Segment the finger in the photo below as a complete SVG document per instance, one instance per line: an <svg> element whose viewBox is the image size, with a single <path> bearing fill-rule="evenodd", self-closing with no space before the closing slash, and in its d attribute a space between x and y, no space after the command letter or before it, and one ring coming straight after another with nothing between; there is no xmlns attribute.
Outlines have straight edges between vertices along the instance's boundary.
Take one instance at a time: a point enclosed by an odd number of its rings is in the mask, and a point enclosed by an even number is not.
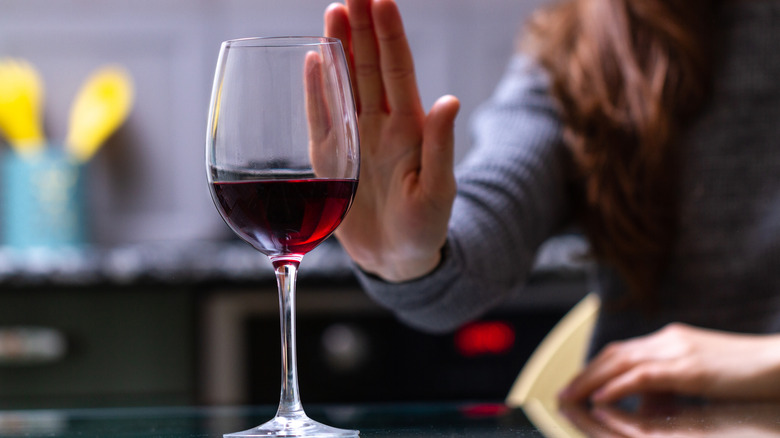
<svg viewBox="0 0 780 438"><path fill-rule="evenodd" d="M630 346L625 342L616 342L609 345L592 360L571 382L559 395L559 399L567 401L580 401L587 398L607 382L616 376L623 373L635 364L636 358L632 356Z"/></svg>
<svg viewBox="0 0 780 438"><path fill-rule="evenodd" d="M455 96L443 96L434 104L426 118L423 133L423 145L421 159L421 169L420 182L423 188L429 193L434 190L442 190L439 188L449 186L454 197L455 184L453 171L454 159L454 122L460 107L460 101Z"/></svg>
<svg viewBox="0 0 780 438"><path fill-rule="evenodd" d="M387 101L391 110L406 112L421 112L421 106L415 76L412 54L405 33L400 13L394 0L381 0L374 2L372 12L375 25L380 57L381 72Z"/></svg>
<svg viewBox="0 0 780 438"><path fill-rule="evenodd" d="M357 85L355 81L354 63L352 58L351 35L349 19L346 6L340 3L332 3L326 10L324 16L324 32L325 36L340 39L347 59L352 86L356 101L360 102L357 93Z"/></svg>
<svg viewBox="0 0 780 438"><path fill-rule="evenodd" d="M605 404L615 402L629 395L650 392L659 393L663 392L676 391L680 373L675 365L666 361L650 362L640 364L615 377L607 382L592 395L591 400L595 403Z"/></svg>
<svg viewBox="0 0 780 438"><path fill-rule="evenodd" d="M324 92L322 66L322 59L319 53L313 51L306 54L304 68L305 75L304 75L306 103L306 112L309 129L310 140L311 144L316 144L322 142L327 136L331 128L329 111Z"/></svg>
<svg viewBox="0 0 780 438"><path fill-rule="evenodd" d="M352 51L354 62L355 82L359 91L361 114L370 113L384 110L384 91L380 71L379 56L374 26L371 13L371 0L348 0L347 4L352 42Z"/></svg>

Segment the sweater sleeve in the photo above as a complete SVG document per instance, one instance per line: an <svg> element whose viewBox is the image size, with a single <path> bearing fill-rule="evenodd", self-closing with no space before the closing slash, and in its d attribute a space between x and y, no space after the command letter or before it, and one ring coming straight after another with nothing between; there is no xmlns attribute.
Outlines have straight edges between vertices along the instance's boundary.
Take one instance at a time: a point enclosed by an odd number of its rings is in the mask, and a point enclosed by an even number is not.
<svg viewBox="0 0 780 438"><path fill-rule="evenodd" d="M549 93L549 82L545 72L529 58L518 55L511 60L508 69L491 98L479 108L472 121L473 147L456 172L458 190L449 226L448 236L440 265L428 276L402 283L389 283L360 271L357 275L365 291L378 303L393 310L402 321L421 330L432 332L449 331L489 310L523 285L533 264L536 251L544 240L566 223L569 211L565 185L566 150L562 143L561 126L556 103Z"/></svg>

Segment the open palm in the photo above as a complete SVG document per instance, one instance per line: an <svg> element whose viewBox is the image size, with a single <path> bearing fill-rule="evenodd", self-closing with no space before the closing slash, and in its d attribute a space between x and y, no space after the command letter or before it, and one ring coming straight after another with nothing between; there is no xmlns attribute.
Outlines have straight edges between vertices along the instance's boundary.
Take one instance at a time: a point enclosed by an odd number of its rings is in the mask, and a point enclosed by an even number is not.
<svg viewBox="0 0 780 438"><path fill-rule="evenodd" d="M412 57L406 38L398 9L393 0L349 0L346 5L334 4L325 13L325 31L327 36L340 38L348 54L358 109L361 144L361 180L352 210L335 234L347 252L363 269L390 281L403 281L425 274L434 268L439 261L440 251L446 239L448 223L456 188L453 170L453 123L459 108L459 101L450 95L440 98L427 115L423 109L417 88Z"/></svg>

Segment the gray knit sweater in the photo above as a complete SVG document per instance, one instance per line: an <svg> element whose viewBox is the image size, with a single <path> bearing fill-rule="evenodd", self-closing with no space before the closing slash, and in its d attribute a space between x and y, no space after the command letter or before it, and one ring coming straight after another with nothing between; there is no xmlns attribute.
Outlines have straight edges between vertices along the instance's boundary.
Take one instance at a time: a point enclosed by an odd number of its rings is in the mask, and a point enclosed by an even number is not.
<svg viewBox="0 0 780 438"><path fill-rule="evenodd" d="M685 167L681 184L681 234L673 253L671 267L656 295L661 310L652 314L633 308L615 310L613 304L626 293L625 285L613 271L599 265L593 278L604 303L594 335L593 349L609 341L647 333L673 321L739 332L780 332L780 0L728 1L720 15L719 58L712 101L687 136L683 151ZM507 72L489 102L482 106L473 120L473 149L457 171L458 189L442 264L425 278L392 285L364 273L357 274L368 294L413 326L430 331L448 331L496 306L525 283L539 245L571 220L571 202L564 188L567 151L562 142L562 127L545 73L528 58L520 55L512 59Z"/></svg>

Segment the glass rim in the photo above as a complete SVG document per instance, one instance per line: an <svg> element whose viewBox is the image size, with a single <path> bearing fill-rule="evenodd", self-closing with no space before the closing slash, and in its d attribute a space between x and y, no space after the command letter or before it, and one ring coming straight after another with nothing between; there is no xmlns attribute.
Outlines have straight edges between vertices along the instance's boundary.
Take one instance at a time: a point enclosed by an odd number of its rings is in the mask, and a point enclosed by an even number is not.
<svg viewBox="0 0 780 438"><path fill-rule="evenodd" d="M340 40L336 38L320 36L271 36L267 37L249 37L226 40L221 44L225 47L284 47L307 46L321 45L340 44Z"/></svg>

